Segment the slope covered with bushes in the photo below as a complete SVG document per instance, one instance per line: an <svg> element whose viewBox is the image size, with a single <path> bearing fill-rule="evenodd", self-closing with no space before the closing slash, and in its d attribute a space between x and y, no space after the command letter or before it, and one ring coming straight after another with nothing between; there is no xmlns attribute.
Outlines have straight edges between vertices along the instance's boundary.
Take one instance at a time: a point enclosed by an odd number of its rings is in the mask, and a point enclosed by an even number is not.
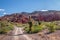
<svg viewBox="0 0 60 40"><path fill-rule="evenodd" d="M10 22L4 21L0 21L0 34L9 32L9 31L13 29L13 24Z"/></svg>

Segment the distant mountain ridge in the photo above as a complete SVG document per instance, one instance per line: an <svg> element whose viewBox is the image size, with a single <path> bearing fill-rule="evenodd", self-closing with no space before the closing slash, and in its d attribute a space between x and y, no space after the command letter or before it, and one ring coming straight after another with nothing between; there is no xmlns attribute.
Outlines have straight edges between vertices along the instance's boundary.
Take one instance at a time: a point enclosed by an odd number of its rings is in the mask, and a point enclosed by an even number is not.
<svg viewBox="0 0 60 40"><path fill-rule="evenodd" d="M23 23L27 23L29 19L29 16L32 16L30 17L36 21L38 20L43 21L53 21L60 20L60 11L53 10L49 10L47 11L35 11L31 13L24 12L18 13L14 13L10 15L7 15L0 17L0 20L7 20L13 22Z"/></svg>

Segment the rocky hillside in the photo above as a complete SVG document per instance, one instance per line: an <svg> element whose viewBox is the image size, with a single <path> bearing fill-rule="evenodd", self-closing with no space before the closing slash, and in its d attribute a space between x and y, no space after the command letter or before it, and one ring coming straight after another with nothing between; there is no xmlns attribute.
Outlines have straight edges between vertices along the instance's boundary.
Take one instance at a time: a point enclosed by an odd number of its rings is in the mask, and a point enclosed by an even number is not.
<svg viewBox="0 0 60 40"><path fill-rule="evenodd" d="M44 21L51 21L60 20L60 11L53 10L49 10L47 11L35 11L31 13L24 12L18 13L14 13L10 15L7 15L0 17L0 20L7 20L13 22L23 23L27 23L28 21L29 16L31 15L31 18L37 21L37 20Z"/></svg>

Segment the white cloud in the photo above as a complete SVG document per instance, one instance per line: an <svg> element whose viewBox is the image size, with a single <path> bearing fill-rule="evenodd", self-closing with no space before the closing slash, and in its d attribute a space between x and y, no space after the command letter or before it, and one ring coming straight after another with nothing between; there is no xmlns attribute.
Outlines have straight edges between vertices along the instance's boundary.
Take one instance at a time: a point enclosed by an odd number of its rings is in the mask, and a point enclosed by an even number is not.
<svg viewBox="0 0 60 40"><path fill-rule="evenodd" d="M4 13L4 15L8 13L4 12L3 15Z"/></svg>
<svg viewBox="0 0 60 40"><path fill-rule="evenodd" d="M0 9L0 11L5 11L5 9Z"/></svg>
<svg viewBox="0 0 60 40"><path fill-rule="evenodd" d="M42 11L49 11L47 10L39 10Z"/></svg>

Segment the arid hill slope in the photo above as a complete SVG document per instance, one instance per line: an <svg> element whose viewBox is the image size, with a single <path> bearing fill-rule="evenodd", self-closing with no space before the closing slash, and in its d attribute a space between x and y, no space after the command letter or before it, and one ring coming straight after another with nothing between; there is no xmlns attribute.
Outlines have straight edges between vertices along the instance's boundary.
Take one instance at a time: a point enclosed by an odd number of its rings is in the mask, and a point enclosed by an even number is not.
<svg viewBox="0 0 60 40"><path fill-rule="evenodd" d="M0 20L7 20L13 22L26 23L28 22L28 19L31 14L31 18L37 21L37 20L44 21L51 21L60 20L60 11L53 10L49 10L47 11L35 11L31 13L24 12L18 13L14 13L10 15L5 15L1 17L0 16Z"/></svg>

